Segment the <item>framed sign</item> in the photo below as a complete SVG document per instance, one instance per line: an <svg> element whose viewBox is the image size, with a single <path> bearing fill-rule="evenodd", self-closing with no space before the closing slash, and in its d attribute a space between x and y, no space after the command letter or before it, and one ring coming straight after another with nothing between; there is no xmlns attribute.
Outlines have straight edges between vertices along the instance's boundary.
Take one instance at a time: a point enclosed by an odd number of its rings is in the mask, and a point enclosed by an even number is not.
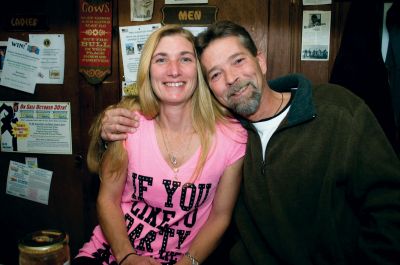
<svg viewBox="0 0 400 265"><path fill-rule="evenodd" d="M47 16L43 14L8 14L4 9L2 13L4 24L5 30L10 31L46 31L49 29Z"/></svg>
<svg viewBox="0 0 400 265"><path fill-rule="evenodd" d="M181 6L163 6L162 11L163 17L162 24L174 24L196 26L206 26L215 22L216 20L218 9L216 6L211 6L189 5L185 5Z"/></svg>
<svg viewBox="0 0 400 265"><path fill-rule="evenodd" d="M105 77L111 73L112 36L112 0L80 0L79 25L79 70L90 84L97 84L103 81Z"/></svg>

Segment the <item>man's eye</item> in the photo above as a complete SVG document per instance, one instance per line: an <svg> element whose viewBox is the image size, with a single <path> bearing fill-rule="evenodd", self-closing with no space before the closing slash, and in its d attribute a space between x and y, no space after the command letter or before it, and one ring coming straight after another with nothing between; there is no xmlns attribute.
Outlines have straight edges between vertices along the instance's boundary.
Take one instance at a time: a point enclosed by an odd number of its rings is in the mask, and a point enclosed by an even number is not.
<svg viewBox="0 0 400 265"><path fill-rule="evenodd" d="M210 80L214 81L218 80L221 74L218 72L219 73L215 73L211 74L210 79Z"/></svg>
<svg viewBox="0 0 400 265"><path fill-rule="evenodd" d="M239 58L237 59L236 59L234 63L237 64L239 64L244 61L244 58Z"/></svg>

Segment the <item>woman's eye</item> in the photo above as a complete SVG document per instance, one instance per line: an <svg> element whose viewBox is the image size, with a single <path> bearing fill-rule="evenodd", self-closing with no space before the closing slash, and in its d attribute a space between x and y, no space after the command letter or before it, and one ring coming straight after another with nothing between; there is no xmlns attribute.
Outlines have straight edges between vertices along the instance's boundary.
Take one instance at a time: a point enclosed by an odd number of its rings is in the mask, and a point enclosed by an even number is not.
<svg viewBox="0 0 400 265"><path fill-rule="evenodd" d="M165 63L166 61L166 59L164 58L156 58L154 62L157 63Z"/></svg>
<svg viewBox="0 0 400 265"><path fill-rule="evenodd" d="M191 62L194 60L192 58L188 57L183 57L181 60L181 61L186 63L187 62Z"/></svg>

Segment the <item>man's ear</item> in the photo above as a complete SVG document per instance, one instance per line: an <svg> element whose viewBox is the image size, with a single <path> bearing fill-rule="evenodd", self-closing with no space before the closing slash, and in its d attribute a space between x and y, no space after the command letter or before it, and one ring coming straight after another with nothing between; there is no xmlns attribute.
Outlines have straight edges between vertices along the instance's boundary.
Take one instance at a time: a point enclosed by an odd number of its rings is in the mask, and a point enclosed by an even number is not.
<svg viewBox="0 0 400 265"><path fill-rule="evenodd" d="M256 57L261 70L264 75L266 74L267 70L267 62L265 54L262 52L258 51Z"/></svg>

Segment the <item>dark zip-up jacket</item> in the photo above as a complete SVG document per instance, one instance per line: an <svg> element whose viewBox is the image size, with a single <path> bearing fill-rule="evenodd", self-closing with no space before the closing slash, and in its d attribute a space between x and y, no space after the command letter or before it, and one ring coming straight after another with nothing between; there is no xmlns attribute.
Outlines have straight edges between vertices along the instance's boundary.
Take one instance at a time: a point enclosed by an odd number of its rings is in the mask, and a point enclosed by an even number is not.
<svg viewBox="0 0 400 265"><path fill-rule="evenodd" d="M262 157L261 141L254 126L250 122L242 121L249 133L242 188L237 205L234 218L238 231L239 240L231 251L231 261L238 265L255 264L259 265L280 264L400 264L400 163L377 121L365 103L349 91L339 86L330 84L322 85L312 88L310 82L300 75L291 75L268 82L271 88L280 92L292 92L292 100L289 112L271 138L266 148L264 162Z"/></svg>

